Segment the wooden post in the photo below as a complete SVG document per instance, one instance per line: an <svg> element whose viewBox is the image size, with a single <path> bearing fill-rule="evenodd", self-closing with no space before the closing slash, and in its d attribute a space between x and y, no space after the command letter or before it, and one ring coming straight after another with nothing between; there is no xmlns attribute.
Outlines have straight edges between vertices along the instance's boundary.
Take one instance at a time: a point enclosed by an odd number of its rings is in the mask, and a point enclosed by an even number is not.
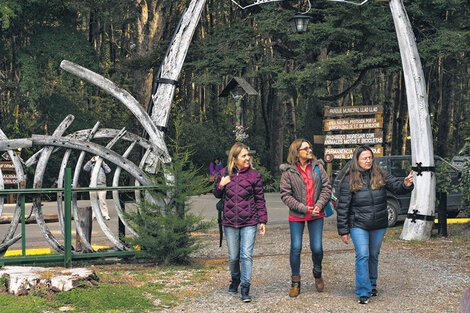
<svg viewBox="0 0 470 313"><path fill-rule="evenodd" d="M80 225L83 230L84 234L87 237L85 238L88 243L91 243L92 231L92 209L91 205L86 207L78 207L78 213L79 217ZM78 233L77 231L76 238L76 247L77 251L82 251L83 247L82 246L82 239Z"/></svg>
<svg viewBox="0 0 470 313"><path fill-rule="evenodd" d="M161 77L159 77L159 85L156 91L152 96L154 106L151 114L151 118L157 126L166 127L169 118L169 114L176 87L175 85L180 73L195 30L199 22L206 0L192 0L189 5L181 21L180 29L176 32L173 40L170 44L167 55L161 65Z"/></svg>

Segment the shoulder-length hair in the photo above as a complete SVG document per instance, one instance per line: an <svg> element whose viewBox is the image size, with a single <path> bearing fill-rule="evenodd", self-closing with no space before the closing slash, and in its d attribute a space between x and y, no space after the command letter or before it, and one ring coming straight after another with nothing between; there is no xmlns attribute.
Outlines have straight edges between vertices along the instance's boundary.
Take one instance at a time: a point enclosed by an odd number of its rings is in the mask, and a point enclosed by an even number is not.
<svg viewBox="0 0 470 313"><path fill-rule="evenodd" d="M231 147L229 154L227 165L228 175L232 176L233 169L235 166L235 161L238 156L243 149L247 149L249 152L249 147L243 143L237 142ZM252 167L252 158L250 158L250 167Z"/></svg>
<svg viewBox="0 0 470 313"><path fill-rule="evenodd" d="M362 152L366 151L370 151L372 155L372 162L370 183L372 190L378 189L386 185L385 179L386 175L385 171L375 162L374 155L372 149L368 146L363 145L355 149L348 171L350 175L350 192L356 192L362 188L364 184L362 177L362 172L364 171L359 164L359 157Z"/></svg>
<svg viewBox="0 0 470 313"><path fill-rule="evenodd" d="M306 142L312 148L311 144L308 140L300 138L301 139L297 139L292 142L289 148L289 152L287 158L287 162L291 165L295 166L297 161L298 161L298 156L299 150L302 144L302 143ZM317 160L315 156L313 156L313 160Z"/></svg>

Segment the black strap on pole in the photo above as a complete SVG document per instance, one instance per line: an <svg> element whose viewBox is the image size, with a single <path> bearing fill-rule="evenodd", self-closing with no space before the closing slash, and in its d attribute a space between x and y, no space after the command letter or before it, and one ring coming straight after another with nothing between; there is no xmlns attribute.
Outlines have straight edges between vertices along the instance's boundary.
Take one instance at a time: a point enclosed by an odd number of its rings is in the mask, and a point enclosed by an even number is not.
<svg viewBox="0 0 470 313"><path fill-rule="evenodd" d="M433 166L422 166L422 162L417 162L415 167L412 167L412 170L417 173L415 174L418 176L422 176L422 172L435 172L435 167Z"/></svg>
<svg viewBox="0 0 470 313"><path fill-rule="evenodd" d="M409 213L408 212L407 217L409 220L410 218L412 223L416 223L416 219L417 220L434 221L435 217L433 216L418 214L419 211L415 209L414 211L413 209L413 213Z"/></svg>

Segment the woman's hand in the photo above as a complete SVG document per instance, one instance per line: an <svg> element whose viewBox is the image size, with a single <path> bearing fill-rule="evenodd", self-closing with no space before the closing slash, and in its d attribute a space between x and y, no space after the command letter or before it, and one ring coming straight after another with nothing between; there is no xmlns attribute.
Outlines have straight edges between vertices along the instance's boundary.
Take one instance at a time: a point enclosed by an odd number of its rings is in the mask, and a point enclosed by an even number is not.
<svg viewBox="0 0 470 313"><path fill-rule="evenodd" d="M230 183L231 179L230 176L224 176L223 178L222 176L221 182L220 180L219 186L222 188L229 183Z"/></svg>
<svg viewBox="0 0 470 313"><path fill-rule="evenodd" d="M348 244L348 239L349 235L347 233L346 235L342 235L341 237L342 241L346 244Z"/></svg>
<svg viewBox="0 0 470 313"><path fill-rule="evenodd" d="M315 206L312 211L311 214L312 217L318 217L320 213L321 209L320 207L316 206Z"/></svg>
<svg viewBox="0 0 470 313"><path fill-rule="evenodd" d="M413 183L413 169L406 178L405 176L404 183L404 184L406 187L410 187Z"/></svg>
<svg viewBox="0 0 470 313"><path fill-rule="evenodd" d="M259 234L263 236L265 235L266 229L266 224L262 223L260 224L259 225Z"/></svg>

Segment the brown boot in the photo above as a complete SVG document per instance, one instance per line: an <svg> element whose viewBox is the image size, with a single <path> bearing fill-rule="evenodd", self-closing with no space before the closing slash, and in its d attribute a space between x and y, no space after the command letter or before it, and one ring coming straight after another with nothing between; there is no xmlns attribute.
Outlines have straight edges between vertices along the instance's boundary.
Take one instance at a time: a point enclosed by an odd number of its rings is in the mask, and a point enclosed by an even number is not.
<svg viewBox="0 0 470 313"><path fill-rule="evenodd" d="M302 277L298 276L292 276L292 281L291 288L289 292L289 296L292 297L297 297L300 293L301 286L300 279Z"/></svg>
<svg viewBox="0 0 470 313"><path fill-rule="evenodd" d="M318 292L322 292L324 289L324 281L322 277L321 276L321 271L316 271L314 268L313 271L313 275L315 279L315 286Z"/></svg>

